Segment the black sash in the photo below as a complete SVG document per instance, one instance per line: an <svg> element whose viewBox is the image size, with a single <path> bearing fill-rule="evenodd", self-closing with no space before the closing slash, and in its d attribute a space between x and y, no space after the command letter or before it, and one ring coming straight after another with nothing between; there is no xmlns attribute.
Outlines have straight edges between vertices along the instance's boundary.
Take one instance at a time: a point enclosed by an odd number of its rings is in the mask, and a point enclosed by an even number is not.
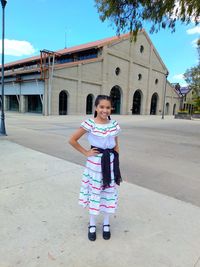
<svg viewBox="0 0 200 267"><path fill-rule="evenodd" d="M111 182L111 177L110 158L110 153L113 153L114 155L113 169L115 182L119 186L121 181L122 183L122 180L119 165L119 154L113 148L111 149L104 149L93 146L90 147L93 148L97 148L98 152L103 154L101 158L101 162L103 181L103 188L109 187Z"/></svg>

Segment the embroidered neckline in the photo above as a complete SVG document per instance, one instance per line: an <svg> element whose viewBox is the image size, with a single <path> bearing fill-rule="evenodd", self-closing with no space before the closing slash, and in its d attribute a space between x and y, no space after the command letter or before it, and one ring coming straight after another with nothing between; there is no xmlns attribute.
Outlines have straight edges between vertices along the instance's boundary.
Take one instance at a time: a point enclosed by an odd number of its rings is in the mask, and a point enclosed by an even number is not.
<svg viewBox="0 0 200 267"><path fill-rule="evenodd" d="M93 120L95 119L89 119L89 121L97 125L102 125L100 126L104 125L108 125L112 123L112 120L111 120L107 123L97 123Z"/></svg>

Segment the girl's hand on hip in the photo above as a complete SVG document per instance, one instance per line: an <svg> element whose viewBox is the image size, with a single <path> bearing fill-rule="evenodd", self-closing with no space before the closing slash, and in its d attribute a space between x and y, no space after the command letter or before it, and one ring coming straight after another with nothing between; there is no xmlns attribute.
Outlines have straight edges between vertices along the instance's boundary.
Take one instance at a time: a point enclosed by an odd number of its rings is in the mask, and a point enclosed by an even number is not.
<svg viewBox="0 0 200 267"><path fill-rule="evenodd" d="M97 148L93 148L91 149L86 152L86 156L88 157L93 156L97 156L95 155L99 154L99 152Z"/></svg>

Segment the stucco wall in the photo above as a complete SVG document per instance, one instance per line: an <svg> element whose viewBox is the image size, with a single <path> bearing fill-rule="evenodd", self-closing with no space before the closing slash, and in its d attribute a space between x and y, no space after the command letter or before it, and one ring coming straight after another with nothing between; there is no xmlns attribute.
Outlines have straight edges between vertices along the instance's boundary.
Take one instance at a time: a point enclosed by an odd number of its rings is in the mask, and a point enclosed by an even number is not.
<svg viewBox="0 0 200 267"><path fill-rule="evenodd" d="M119 90L121 95L120 114L132 114L133 101L136 91L141 96L140 114L150 114L152 95L156 93L157 97L157 103L156 114L159 115L162 113L167 69L151 41L145 32L141 32L137 37L137 41L135 42L126 37L120 38L113 42L105 44L99 51L99 57L81 61L62 64L54 66L53 76L51 80L46 79L43 85L43 97L44 101L43 114L48 115L59 115L59 96L62 91L66 92L67 100L67 114L86 114L86 98L90 93L95 97L99 94L105 94L110 95L111 89L116 86ZM173 114L173 108L176 103L177 110L179 106L179 100L178 96L171 85L167 82L166 93L166 97L165 102L170 104L168 105L169 114ZM38 88L34 83L26 83L26 87L34 94L38 94ZM116 68L120 68L117 76L116 72ZM10 89L13 94L13 84ZM51 77L51 67L50 69L49 77ZM138 75L141 75L140 80ZM27 101L22 98L25 102Z"/></svg>

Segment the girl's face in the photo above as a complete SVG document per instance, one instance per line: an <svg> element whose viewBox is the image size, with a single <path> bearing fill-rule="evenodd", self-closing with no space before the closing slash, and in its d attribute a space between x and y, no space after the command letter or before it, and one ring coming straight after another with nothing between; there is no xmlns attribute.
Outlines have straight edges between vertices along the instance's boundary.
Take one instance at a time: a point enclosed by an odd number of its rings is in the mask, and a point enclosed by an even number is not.
<svg viewBox="0 0 200 267"><path fill-rule="evenodd" d="M97 113L97 117L99 117L99 118L104 120L108 118L108 117L111 113L111 102L108 100L100 100L100 101L96 108Z"/></svg>

